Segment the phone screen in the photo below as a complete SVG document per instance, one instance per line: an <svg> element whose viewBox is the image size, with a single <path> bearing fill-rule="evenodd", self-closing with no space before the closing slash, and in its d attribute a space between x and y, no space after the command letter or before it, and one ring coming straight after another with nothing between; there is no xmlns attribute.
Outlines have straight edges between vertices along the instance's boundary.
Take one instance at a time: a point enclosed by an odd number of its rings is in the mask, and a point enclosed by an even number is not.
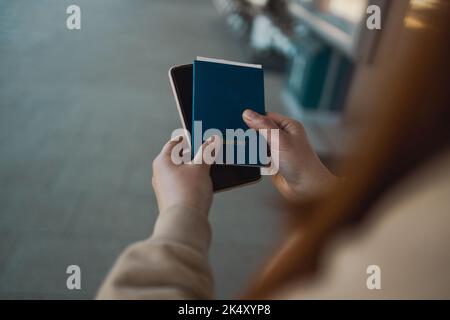
<svg viewBox="0 0 450 320"><path fill-rule="evenodd" d="M212 179L213 187L213 191L219 191L251 183L257 181L261 178L260 168L252 167L247 167L227 165L212 165L210 174ZM171 77L173 82L179 105L181 114L184 122L185 127L192 135L192 89L193 85L192 81L193 73L193 65L184 65L182 66L171 68Z"/></svg>

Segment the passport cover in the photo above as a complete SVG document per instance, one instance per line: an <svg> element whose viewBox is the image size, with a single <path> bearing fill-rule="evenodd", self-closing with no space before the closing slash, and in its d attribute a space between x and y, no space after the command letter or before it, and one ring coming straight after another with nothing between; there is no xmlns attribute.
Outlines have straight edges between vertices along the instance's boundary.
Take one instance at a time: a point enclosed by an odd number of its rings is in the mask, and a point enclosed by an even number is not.
<svg viewBox="0 0 450 320"><path fill-rule="evenodd" d="M226 145L233 143L226 140L226 129L241 129L245 131L249 129L242 118L242 114L247 108L265 115L264 96L264 75L262 67L257 65L249 65L219 60L218 61L206 58L198 58L194 61L193 72L193 82L192 141L192 154L194 155L203 142L203 135L207 130L213 128L221 131L224 142L222 150L224 162L226 158ZM264 166L258 157L252 161L249 156L248 141L234 141L234 163L238 165L255 166ZM246 154L244 163L237 163L237 154L238 146L245 144ZM194 121L202 121L202 137L195 137Z"/></svg>

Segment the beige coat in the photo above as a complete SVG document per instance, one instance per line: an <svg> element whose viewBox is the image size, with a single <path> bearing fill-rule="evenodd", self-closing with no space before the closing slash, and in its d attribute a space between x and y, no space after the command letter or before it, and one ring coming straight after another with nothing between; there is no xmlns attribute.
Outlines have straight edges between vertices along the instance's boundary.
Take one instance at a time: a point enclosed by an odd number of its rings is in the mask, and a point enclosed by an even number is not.
<svg viewBox="0 0 450 320"><path fill-rule="evenodd" d="M379 202L368 226L357 233L343 235L328 248L325 255L324 268L319 276L307 282L293 284L273 294L273 298L280 299L331 298L336 299L368 298L450 298L450 152L432 161L425 167L407 178ZM206 212L199 212L187 207L174 207L160 213L152 236L147 240L132 245L120 256L98 292L98 299L213 299L214 295L212 274L208 259L208 250L211 238L211 232ZM369 290L366 284L368 277L367 268L372 265L379 266L381 271L381 290Z"/></svg>

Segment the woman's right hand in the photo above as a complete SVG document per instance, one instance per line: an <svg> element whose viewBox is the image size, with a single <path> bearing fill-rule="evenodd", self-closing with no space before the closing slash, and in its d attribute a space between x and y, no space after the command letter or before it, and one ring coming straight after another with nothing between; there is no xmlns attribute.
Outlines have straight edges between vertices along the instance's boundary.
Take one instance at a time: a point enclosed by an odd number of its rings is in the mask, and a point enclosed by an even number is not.
<svg viewBox="0 0 450 320"><path fill-rule="evenodd" d="M243 119L249 127L256 130L265 129L279 129L279 171L273 178L273 183L283 196L288 200L294 202L300 201L326 190L337 181L337 177L332 174L323 164L313 149L309 142L305 131L303 127L299 122L282 115L275 113L267 113L267 115L262 115L250 110L246 110L243 114ZM269 146L271 147L271 153L276 152L272 147L272 142L268 139Z"/></svg>

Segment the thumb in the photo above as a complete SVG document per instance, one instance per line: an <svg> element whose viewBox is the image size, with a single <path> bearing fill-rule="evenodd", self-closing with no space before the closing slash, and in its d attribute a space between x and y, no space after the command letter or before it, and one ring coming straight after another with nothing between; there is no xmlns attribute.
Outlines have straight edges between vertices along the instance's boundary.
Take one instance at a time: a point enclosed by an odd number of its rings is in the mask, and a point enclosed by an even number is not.
<svg viewBox="0 0 450 320"><path fill-rule="evenodd" d="M289 134L297 134L303 130L303 128L301 124L297 121L286 116L276 113L272 112L268 112L267 117L271 119L280 129L288 133Z"/></svg>
<svg viewBox="0 0 450 320"><path fill-rule="evenodd" d="M249 109L245 110L242 116L244 121L250 128L258 130L263 129L279 129L278 125L270 118L264 115L262 115L256 112Z"/></svg>
<svg viewBox="0 0 450 320"><path fill-rule="evenodd" d="M265 138L271 149L271 151L277 141L276 147L278 148L278 139L284 139L284 136L280 129L279 125L270 117L265 115L260 114L248 109L244 111L242 116L247 125L251 128L259 131L260 134ZM276 141L272 141L273 136L277 139Z"/></svg>

